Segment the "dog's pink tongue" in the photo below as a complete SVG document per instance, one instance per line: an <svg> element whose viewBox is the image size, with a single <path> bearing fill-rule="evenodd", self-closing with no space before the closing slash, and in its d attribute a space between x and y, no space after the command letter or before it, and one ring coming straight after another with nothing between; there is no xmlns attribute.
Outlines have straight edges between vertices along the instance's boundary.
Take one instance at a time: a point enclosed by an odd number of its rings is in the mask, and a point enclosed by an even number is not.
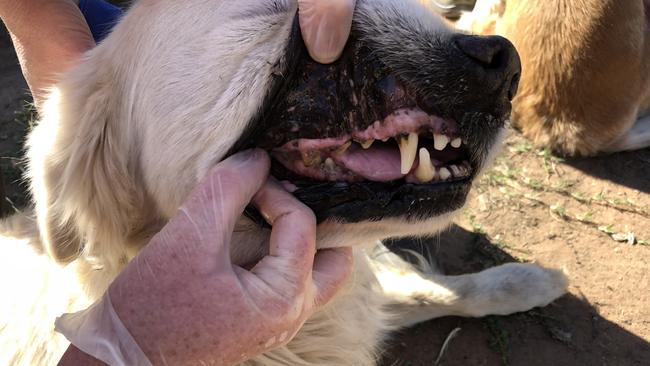
<svg viewBox="0 0 650 366"><path fill-rule="evenodd" d="M334 157L334 159L339 165L343 165L347 169L368 180L374 181L385 182L396 180L402 178L401 169L401 159L399 150L395 147L383 146L373 146L366 151L355 144L343 154Z"/></svg>

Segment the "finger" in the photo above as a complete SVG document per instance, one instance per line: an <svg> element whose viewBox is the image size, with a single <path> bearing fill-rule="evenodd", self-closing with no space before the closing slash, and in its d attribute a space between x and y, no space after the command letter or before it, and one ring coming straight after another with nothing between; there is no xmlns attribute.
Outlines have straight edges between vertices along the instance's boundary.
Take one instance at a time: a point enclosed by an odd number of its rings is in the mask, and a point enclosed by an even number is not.
<svg viewBox="0 0 650 366"><path fill-rule="evenodd" d="M351 274L353 266L353 261L352 248L337 248L322 250L316 254L313 270L313 277L316 288L316 295L314 305L316 309L321 307L328 303L341 288Z"/></svg>
<svg viewBox="0 0 650 366"><path fill-rule="evenodd" d="M270 181L258 192L253 201L262 214L272 226L272 230L270 240L269 255L257 264L252 271L272 286L289 296L302 292L310 278L315 252L316 230L316 220L312 211L306 206L285 190L277 183Z"/></svg>
<svg viewBox="0 0 650 366"><path fill-rule="evenodd" d="M218 164L209 172L204 180L193 192L182 207L170 230L178 232L177 236L186 233L185 241L197 242L205 246L211 246L228 248L235 225L238 219L255 194L267 179L271 161L265 151L259 149L255 149L236 154ZM186 237L189 230L190 238Z"/></svg>
<svg viewBox="0 0 650 366"><path fill-rule="evenodd" d="M312 58L317 61L323 63L331 63L340 57L350 33L352 21L356 0L298 0L299 14L299 18L303 39Z"/></svg>

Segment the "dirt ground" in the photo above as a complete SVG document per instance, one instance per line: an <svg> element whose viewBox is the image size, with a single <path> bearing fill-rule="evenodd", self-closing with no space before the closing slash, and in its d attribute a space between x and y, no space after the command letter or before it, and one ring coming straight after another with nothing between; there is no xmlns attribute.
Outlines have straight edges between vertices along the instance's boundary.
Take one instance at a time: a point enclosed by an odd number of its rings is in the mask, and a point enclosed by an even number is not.
<svg viewBox="0 0 650 366"><path fill-rule="evenodd" d="M570 293L548 307L505 317L492 316L480 319L450 318L437 319L401 332L387 341L383 365L433 365L446 338L456 327L461 329L452 340L438 365L490 366L494 365L613 366L650 365L650 149L590 159L562 160L545 151L534 148L518 134L513 132L495 166L477 183L464 214L450 230L431 240L393 243L396 248L425 248L445 273L456 274L476 271L508 261L534 262L567 270L571 281ZM8 194L8 205L25 206L24 186L20 185L22 141L30 123L30 109L26 107L27 91L9 41L0 28L0 165Z"/></svg>
<svg viewBox="0 0 650 366"><path fill-rule="evenodd" d="M548 307L510 316L478 319L448 318L434 320L403 332L389 343L385 365L433 365L446 336L457 327L461 329L450 345L440 365L518 365L589 366L650 365L650 149L592 159L562 160L534 148L518 134L512 133L494 167L477 183L463 216L452 229L436 239L424 243L445 273L456 274L476 271L507 261L534 262L566 270L571 281L570 293Z"/></svg>

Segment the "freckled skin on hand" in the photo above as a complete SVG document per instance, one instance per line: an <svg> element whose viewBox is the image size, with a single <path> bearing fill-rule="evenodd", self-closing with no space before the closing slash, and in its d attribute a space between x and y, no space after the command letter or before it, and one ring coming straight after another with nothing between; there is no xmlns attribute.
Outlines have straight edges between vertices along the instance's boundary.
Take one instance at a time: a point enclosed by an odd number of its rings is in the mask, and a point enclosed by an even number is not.
<svg viewBox="0 0 650 366"><path fill-rule="evenodd" d="M287 343L315 310L334 295L331 289L340 287L351 270L351 256L342 248L329 267L313 271L313 263L319 256L315 249L316 222L313 213L273 181L266 181L269 167L269 158L262 150L256 150L246 159L236 155L219 164L188 200L179 213L124 270L109 290L116 313L143 351L153 364L195 364L228 365L240 362ZM229 251L235 222L250 199L273 224L270 240L270 254L248 271L231 263Z"/></svg>

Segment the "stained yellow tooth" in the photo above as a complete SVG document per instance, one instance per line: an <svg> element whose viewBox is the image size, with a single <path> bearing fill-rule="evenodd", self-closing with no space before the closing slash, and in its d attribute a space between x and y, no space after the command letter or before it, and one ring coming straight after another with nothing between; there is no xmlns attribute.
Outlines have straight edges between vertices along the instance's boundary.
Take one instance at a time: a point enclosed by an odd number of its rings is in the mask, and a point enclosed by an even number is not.
<svg viewBox="0 0 650 366"><path fill-rule="evenodd" d="M462 144L462 139L458 137L458 138L455 139L451 141L451 146L454 148L459 148Z"/></svg>
<svg viewBox="0 0 650 366"><path fill-rule="evenodd" d="M440 151L444 150L447 145L450 141L449 137L445 135L434 134L434 146L436 150Z"/></svg>
<svg viewBox="0 0 650 366"><path fill-rule="evenodd" d="M445 180L449 179L451 176L451 172L446 168L444 167L439 170L440 179L444 181Z"/></svg>
<svg viewBox="0 0 650 366"><path fill-rule="evenodd" d="M410 171L416 158L418 145L418 135L415 133L410 133L407 138L403 137L400 137L399 145L401 156L401 174L408 174Z"/></svg>
<svg viewBox="0 0 650 366"><path fill-rule="evenodd" d="M352 142L350 141L346 143L345 144L340 146L335 152L335 154L340 155L346 152L349 147L351 146Z"/></svg>
<svg viewBox="0 0 650 366"><path fill-rule="evenodd" d="M367 140L361 143L362 148L364 149L368 149L372 146L375 141L374 139L369 139L371 140Z"/></svg>
<svg viewBox="0 0 650 366"><path fill-rule="evenodd" d="M306 151L308 152L303 152L301 153L303 162L305 166L309 167L320 164L322 160L320 152L316 151Z"/></svg>
<svg viewBox="0 0 650 366"><path fill-rule="evenodd" d="M431 161L430 154L426 148L421 148L419 151L419 163L418 167L415 172L415 174L419 181L423 183L430 182L434 177L436 172L434 167Z"/></svg>

